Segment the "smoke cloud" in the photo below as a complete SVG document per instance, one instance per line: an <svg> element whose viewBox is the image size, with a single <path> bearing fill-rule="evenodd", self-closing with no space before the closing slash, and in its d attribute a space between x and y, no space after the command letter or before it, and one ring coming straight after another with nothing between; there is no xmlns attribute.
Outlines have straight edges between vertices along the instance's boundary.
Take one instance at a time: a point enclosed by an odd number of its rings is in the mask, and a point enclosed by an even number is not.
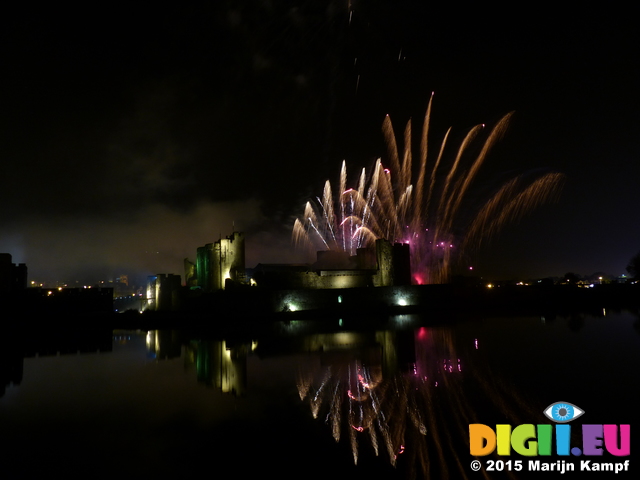
<svg viewBox="0 0 640 480"><path fill-rule="evenodd" d="M202 203L185 212L159 203L111 218L35 218L25 224L16 224L0 237L0 251L12 252L14 263L25 262L29 268L29 279L39 282L64 281L71 284L95 281L99 278L105 281L113 280L121 275L128 275L130 281L143 282L147 275L162 273L183 274L183 259L195 260L197 248L226 236L234 230L246 232L247 268L259 262L274 263L295 261L295 257L290 254L290 230L283 225L269 226L268 220L262 212L260 202L254 199L209 203Z"/></svg>

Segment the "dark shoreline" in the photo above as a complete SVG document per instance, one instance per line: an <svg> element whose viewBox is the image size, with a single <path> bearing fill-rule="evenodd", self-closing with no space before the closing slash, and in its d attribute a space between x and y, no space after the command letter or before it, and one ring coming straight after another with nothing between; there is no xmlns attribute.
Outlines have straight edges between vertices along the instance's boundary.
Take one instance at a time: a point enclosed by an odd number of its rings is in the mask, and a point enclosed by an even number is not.
<svg viewBox="0 0 640 480"><path fill-rule="evenodd" d="M27 303L17 295L10 298L20 308L9 308L3 322L5 327L18 326L29 328L44 328L65 325L77 328L105 327L139 329L170 328L194 328L212 330L230 330L258 328L272 322L283 321L310 320L336 322L343 321L352 325L384 325L391 315L427 314L436 323L450 323L459 315L469 316L538 315L551 318L579 313L601 316L608 310L628 310L637 312L640 307L640 284L610 284L584 288L567 285L545 286L503 286L491 288L448 285L436 285L325 290L269 290L252 287L230 289L211 294L183 290L178 308L168 311L146 311L141 314L134 310L114 314L112 306L84 304L80 308L71 301L53 304L45 302Z"/></svg>

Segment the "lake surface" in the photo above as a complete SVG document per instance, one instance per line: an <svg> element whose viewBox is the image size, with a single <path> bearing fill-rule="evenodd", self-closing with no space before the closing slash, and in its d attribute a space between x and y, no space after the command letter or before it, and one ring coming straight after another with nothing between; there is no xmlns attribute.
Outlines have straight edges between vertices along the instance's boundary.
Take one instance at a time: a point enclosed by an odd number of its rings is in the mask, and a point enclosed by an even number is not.
<svg viewBox="0 0 640 480"><path fill-rule="evenodd" d="M173 330L77 332L53 331L42 335L36 331L5 334L0 359L0 385L6 385L0 401L0 427L5 445L2 450L4 478L32 478L36 475L63 475L69 478L111 478L118 475L164 478L198 474L244 478L275 473L279 479L298 478L499 478L503 473L472 472L468 443L469 423L500 424L551 423L542 411L555 401L571 402L586 412L575 424L631 424L632 433L640 415L635 405L640 359L640 323L636 312L603 312L598 316L579 314L565 317L429 318L418 315L397 315L372 329L340 320L284 322L230 336ZM621 472L616 478L634 476L634 445L631 441L631 472ZM532 477L549 478L549 474L537 471ZM511 478L524 477L524 472L512 472ZM605 453L608 462L621 460ZM590 475L605 479L603 472Z"/></svg>

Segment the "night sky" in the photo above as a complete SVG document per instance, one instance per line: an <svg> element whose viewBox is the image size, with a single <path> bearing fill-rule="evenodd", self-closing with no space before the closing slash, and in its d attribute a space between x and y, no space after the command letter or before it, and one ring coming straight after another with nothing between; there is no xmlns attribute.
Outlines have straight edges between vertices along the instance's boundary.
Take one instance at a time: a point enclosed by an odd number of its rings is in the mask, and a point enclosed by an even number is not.
<svg viewBox="0 0 640 480"><path fill-rule="evenodd" d="M336 183L343 158L353 176L385 153L381 124L388 113L398 131L410 117L421 123L433 91L432 142L437 145L449 126L458 137L478 123L493 124L508 112L516 111L507 134L490 155L474 188L488 189L519 173L560 172L567 176L557 202L543 206L508 228L470 260L479 276L498 279L559 276L567 272L621 274L640 246L639 198L640 160L640 40L637 28L624 28L624 17L608 19L600 12L581 17L551 19L541 13L436 11L421 1L217 1L206 7L142 8L92 5L90 9L12 10L0 18L0 250L29 265L29 279L85 281L161 273L182 273L182 258L195 256L196 248L240 229L247 234L247 267L263 262L295 262L302 258L291 249L290 230L307 199L320 195L326 178Z"/></svg>

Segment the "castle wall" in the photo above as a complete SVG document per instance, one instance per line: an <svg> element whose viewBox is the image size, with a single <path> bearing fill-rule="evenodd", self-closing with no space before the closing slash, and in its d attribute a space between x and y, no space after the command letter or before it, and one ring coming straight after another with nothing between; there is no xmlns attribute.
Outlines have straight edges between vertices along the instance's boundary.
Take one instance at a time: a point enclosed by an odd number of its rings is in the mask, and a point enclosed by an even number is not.
<svg viewBox="0 0 640 480"><path fill-rule="evenodd" d="M269 288L302 289L336 289L411 285L410 256L409 245L403 244L391 245L387 240L379 239L375 245L375 249L369 248L358 249L356 257L349 257L345 252L319 251L317 262L310 266L291 265L288 269L286 265L263 266L259 268L255 278L258 286Z"/></svg>
<svg viewBox="0 0 640 480"><path fill-rule="evenodd" d="M372 286L372 277L373 272L369 271L353 270L334 270L330 271L310 272L305 273L304 281L306 285L302 288L325 289L331 289L352 288Z"/></svg>
<svg viewBox="0 0 640 480"><path fill-rule="evenodd" d="M259 287L274 289L278 288L309 289L332 289L347 288L368 287L373 286L373 276L376 270L322 270L318 271L307 267L303 269L296 265L289 269L284 266L280 266L270 270L268 265L263 269L259 268L254 277L256 282Z"/></svg>
<svg viewBox="0 0 640 480"><path fill-rule="evenodd" d="M381 309L390 306L398 306L417 305L424 301L424 289L420 286L400 286L398 287L383 287L375 289L367 288L321 289L294 289L273 291L271 298L271 309L276 312L287 311L303 311L321 309L329 309L333 307L339 307L346 310L357 310L359 306L366 306L372 308L378 305Z"/></svg>

